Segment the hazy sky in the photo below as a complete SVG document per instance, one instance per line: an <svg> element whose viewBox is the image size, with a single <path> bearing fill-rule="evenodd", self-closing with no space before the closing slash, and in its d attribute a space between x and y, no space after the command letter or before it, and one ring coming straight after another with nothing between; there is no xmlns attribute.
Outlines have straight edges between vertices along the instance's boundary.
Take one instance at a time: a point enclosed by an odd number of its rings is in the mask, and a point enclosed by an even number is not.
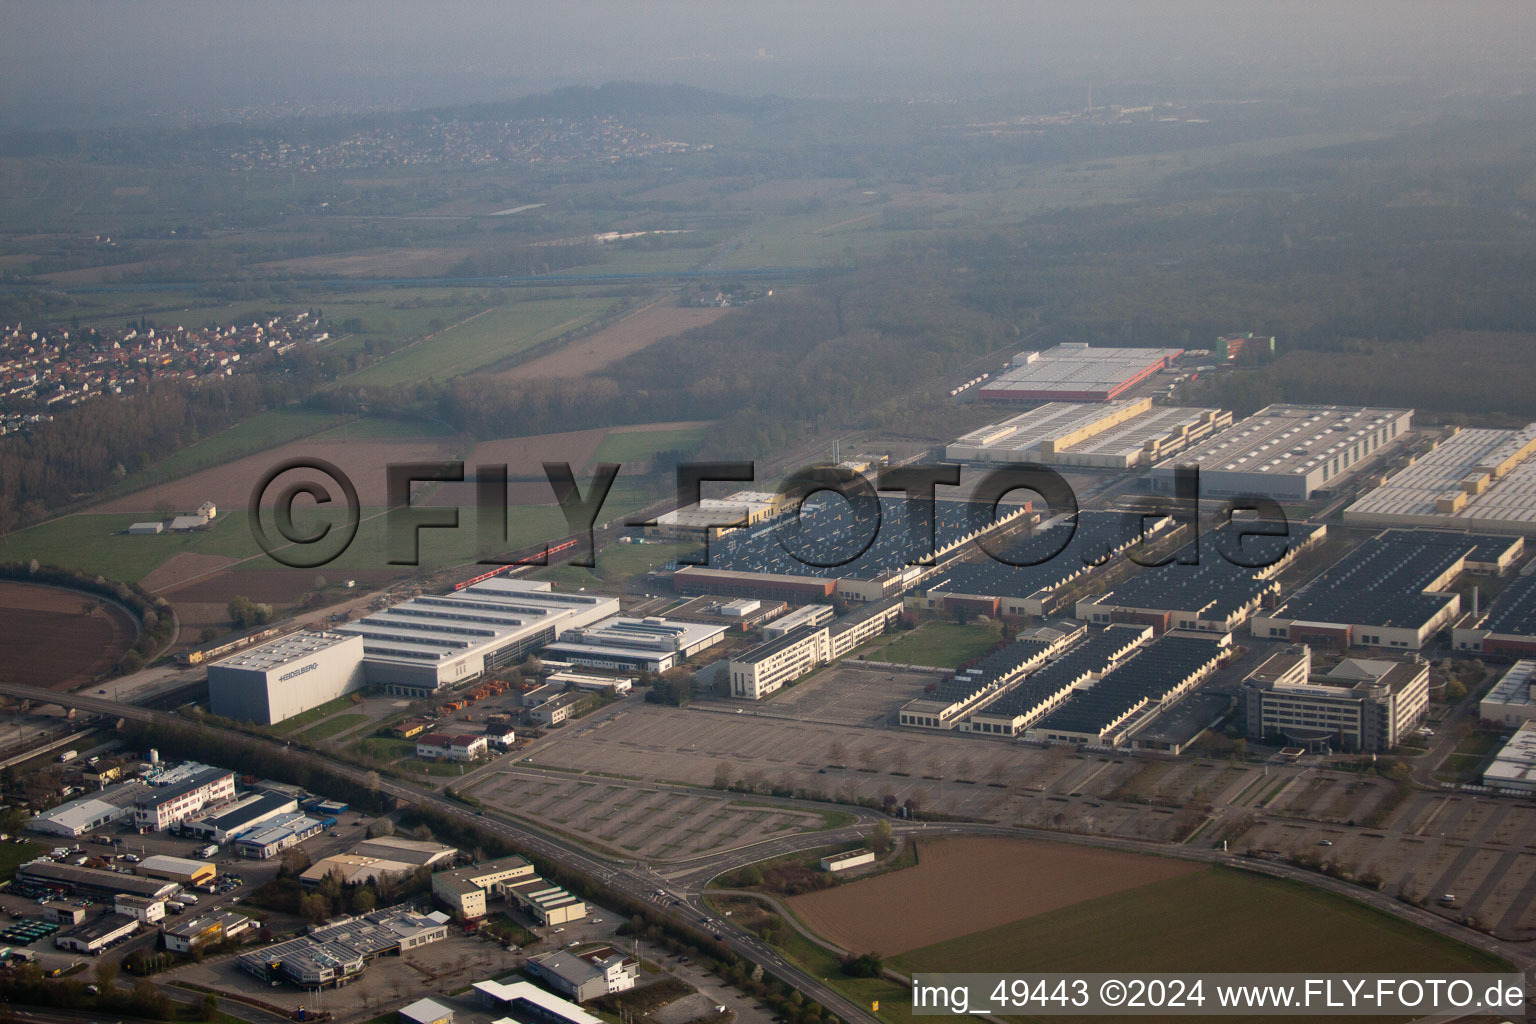
<svg viewBox="0 0 1536 1024"><path fill-rule="evenodd" d="M0 114L8 124L141 121L146 115L288 104L415 106L509 97L561 85L627 79L682 82L735 92L804 95L973 95L1079 81L1161 81L1219 86L1245 81L1313 83L1336 76L1531 76L1536 4L1517 2L1178 0L996 1L732 2L728 0L542 0L538 3L455 0L239 0L0 0Z"/></svg>

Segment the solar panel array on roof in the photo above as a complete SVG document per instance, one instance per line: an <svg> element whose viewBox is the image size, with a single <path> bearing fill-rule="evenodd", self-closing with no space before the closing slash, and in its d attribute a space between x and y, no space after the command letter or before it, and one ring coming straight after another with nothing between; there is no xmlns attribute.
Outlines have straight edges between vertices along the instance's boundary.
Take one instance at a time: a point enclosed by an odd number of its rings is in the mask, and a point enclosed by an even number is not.
<svg viewBox="0 0 1536 1024"><path fill-rule="evenodd" d="M1228 649L1209 639L1168 634L1147 645L1109 671L1094 685L1078 692L1062 707L1041 719L1032 730L1045 734L1073 734L1101 736L1143 705L1164 700L1193 676L1210 670Z"/></svg>
<svg viewBox="0 0 1536 1024"><path fill-rule="evenodd" d="M1058 696L1062 691L1080 683L1089 676L1102 673L1144 640L1145 628L1132 626L1112 626L1097 633L1091 634L1082 642L1029 675L976 714L983 716L1012 718L1023 715Z"/></svg>
<svg viewBox="0 0 1536 1024"><path fill-rule="evenodd" d="M925 510L917 519L912 518L907 500L896 497L880 497L878 524L862 504L853 506L837 496L824 494L808 497L798 517L793 512L770 524L749 530L738 530L711 544L709 568L718 570L831 578L875 579L887 573L901 571L993 523L992 508L988 503L937 500L932 513L933 547L915 538L927 538L930 520ZM1010 509L1005 505L998 515L1005 515Z"/></svg>
<svg viewBox="0 0 1536 1024"><path fill-rule="evenodd" d="M1224 620L1262 596L1277 589L1275 583L1259 578L1260 570L1282 560L1293 546L1302 546L1319 527L1304 524L1278 524L1289 528L1286 536L1257 536L1253 531L1265 528L1254 522L1239 520L1202 533L1198 542L1187 543L1172 554L1169 564L1147 567L1127 578L1095 603L1108 606L1180 612L1208 619ZM1254 569L1234 563L1233 559L1255 564ZM1184 564L1198 551L1197 564Z"/></svg>
<svg viewBox="0 0 1536 1024"><path fill-rule="evenodd" d="M929 592L1023 599L1042 590L1063 585L1088 569L1136 543L1141 538L1142 517L1134 513L1111 510L1082 510L1073 518L1066 515L1030 535L1001 547L997 557L953 563L924 583L924 590ZM1155 521L1147 524L1147 532L1154 532ZM1076 523L1070 541L1064 540Z"/></svg>
<svg viewBox="0 0 1536 1024"><path fill-rule="evenodd" d="M952 675L941 681L934 695L935 699L949 703L963 702L981 693L1018 672L1020 668L1049 649L1050 643L1032 639L1020 639L987 655L972 667Z"/></svg>
<svg viewBox="0 0 1536 1024"><path fill-rule="evenodd" d="M1458 561L1476 549L1477 545L1458 534L1393 530L1371 538L1306 585L1277 611L1276 617L1312 622L1371 625L1386 628L1419 628L1454 599L1424 591Z"/></svg>
<svg viewBox="0 0 1536 1024"><path fill-rule="evenodd" d="M1480 627L1496 634L1527 636L1536 636L1536 575L1519 576L1493 603L1486 619Z"/></svg>

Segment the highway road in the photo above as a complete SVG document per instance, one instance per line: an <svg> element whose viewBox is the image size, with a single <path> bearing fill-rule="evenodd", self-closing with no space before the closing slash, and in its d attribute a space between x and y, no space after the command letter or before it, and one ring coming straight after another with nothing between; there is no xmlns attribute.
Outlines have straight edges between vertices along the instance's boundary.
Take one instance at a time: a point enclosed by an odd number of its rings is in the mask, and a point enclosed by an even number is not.
<svg viewBox="0 0 1536 1024"><path fill-rule="evenodd" d="M425 785L380 776L378 790L407 803L428 805L448 816L486 829L524 850L593 879L671 919L714 934L736 954L778 976L846 1021L875 1024L873 1015L789 961L755 935L714 914L703 901L707 884L718 875L749 863L865 838L879 815L866 811L854 825L782 837L743 847L671 862L659 869L639 861L601 856L569 840L522 822L472 810ZM1256 860L1220 851L1114 837L1080 835L1008 825L892 821L894 835L901 839L972 835L1023 838L1156 855L1227 866L1301 882L1365 904L1503 958L1523 970L1534 962L1529 949L1479 932L1383 894L1282 863ZM0 694L138 721L190 725L189 719L97 695L64 693L0 682ZM369 770L314 753L239 732L230 735L283 748L293 759L329 769L367 786ZM826 806L787 799L783 804L824 811Z"/></svg>
<svg viewBox="0 0 1536 1024"><path fill-rule="evenodd" d="M700 925L698 905L690 906L672 883L643 863L599 857L567 839L490 814L478 813L430 789L382 775L378 781L378 791L408 803L432 806L437 812L496 834L528 853L545 858L591 878L639 903L652 905L657 913L697 929ZM780 957L754 936L737 928L717 926L714 933L741 958L759 964L846 1021L862 1024L876 1024L875 1017L816 978ZM59 693L35 687L0 682L0 694L136 721L181 725L194 724L179 716L117 701L99 695ZM366 787L371 771L275 741L233 732L232 736L281 748L295 761L322 766ZM213 727L198 722L198 729L221 731ZM859 834L857 825L841 838ZM827 841L827 832L811 834ZM742 862L761 858L756 852Z"/></svg>

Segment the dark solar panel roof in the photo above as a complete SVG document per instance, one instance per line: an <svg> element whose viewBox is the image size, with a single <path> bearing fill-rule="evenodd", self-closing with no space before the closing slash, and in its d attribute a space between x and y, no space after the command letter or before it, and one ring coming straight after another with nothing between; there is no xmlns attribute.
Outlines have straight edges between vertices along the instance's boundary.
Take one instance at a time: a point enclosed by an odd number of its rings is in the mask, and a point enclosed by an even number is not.
<svg viewBox="0 0 1536 1024"><path fill-rule="evenodd" d="M1042 590L1063 584L1088 567L1102 563L1114 552L1124 549L1139 540L1142 520L1138 514L1109 510L1085 510L1077 513L1075 533L1071 521L1065 519L1001 547L998 560L988 557L956 563L922 584L924 591L1022 599Z"/></svg>
<svg viewBox="0 0 1536 1024"><path fill-rule="evenodd" d="M1159 701L1201 667L1215 660L1223 649L1210 639L1165 635L1141 649L1108 673L1090 688L1078 692L1062 707L1041 719L1034 728L1047 731L1096 734L1101 732L1145 701Z"/></svg>
<svg viewBox="0 0 1536 1024"><path fill-rule="evenodd" d="M1385 627L1417 628L1444 608L1449 598L1423 593L1428 584L1477 546L1462 535L1419 531L1388 531L1367 541L1306 585L1284 604L1278 614L1293 620L1334 623L1355 623Z"/></svg>
<svg viewBox="0 0 1536 1024"><path fill-rule="evenodd" d="M1010 718L1023 714L1084 678L1087 673L1101 673L1119 656L1138 634L1142 632L1142 627L1114 626L1093 634L1064 654L1033 672L998 699L987 706L980 714L1005 718Z"/></svg>
<svg viewBox="0 0 1536 1024"><path fill-rule="evenodd" d="M1526 636L1536 635L1536 575L1518 577L1493 603L1482 627L1495 633Z"/></svg>
<svg viewBox="0 0 1536 1024"><path fill-rule="evenodd" d="M750 530L737 531L710 545L709 569L831 578L871 579L921 561L935 550L927 544L928 516L912 519L905 498L880 498L878 527L873 516L862 519L862 506L854 507L835 495L820 494L808 498L798 518L792 514ZM933 526L934 545L940 549L992 522L990 506L983 503L939 500L935 504Z"/></svg>
<svg viewBox="0 0 1536 1024"><path fill-rule="evenodd" d="M1033 639L1019 639L987 655L971 668L946 677L938 686L933 698L950 703L964 701L984 691L994 684L1018 671L1020 666L1039 656L1050 647L1047 642Z"/></svg>
<svg viewBox="0 0 1536 1024"><path fill-rule="evenodd" d="M1287 536L1255 536L1255 524L1243 522L1203 531L1198 542L1192 541L1175 551L1169 564L1147 567L1128 577L1100 601L1117 606L1199 614L1209 618L1223 619L1273 588L1272 584L1259 578L1258 571L1281 560L1290 548L1302 544L1318 527L1302 524L1289 524Z"/></svg>

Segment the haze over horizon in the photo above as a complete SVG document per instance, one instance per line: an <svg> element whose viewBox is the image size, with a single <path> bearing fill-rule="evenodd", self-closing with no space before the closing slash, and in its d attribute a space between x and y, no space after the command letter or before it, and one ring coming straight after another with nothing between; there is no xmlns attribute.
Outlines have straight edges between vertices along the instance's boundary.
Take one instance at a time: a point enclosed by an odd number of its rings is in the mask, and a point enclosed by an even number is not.
<svg viewBox="0 0 1536 1024"><path fill-rule="evenodd" d="M1527 42L1536 36L1536 7L1514 3L1284 3L1244 5L1198 0L1152 5L1106 0L1080 5L985 2L938 5L913 2L723 5L694 0L642 5L606 0L557 7L464 0L445 4L375 3L181 3L159 0L106 5L66 0L48 4L6 3L0 79L6 128L119 127L169 119L204 120L373 109L403 109L502 100L567 85L620 80L679 83L734 93L815 96L959 97L1126 82L1237 93L1257 87L1317 89L1343 80L1444 90L1488 86L1512 91L1527 88L1536 65Z"/></svg>

